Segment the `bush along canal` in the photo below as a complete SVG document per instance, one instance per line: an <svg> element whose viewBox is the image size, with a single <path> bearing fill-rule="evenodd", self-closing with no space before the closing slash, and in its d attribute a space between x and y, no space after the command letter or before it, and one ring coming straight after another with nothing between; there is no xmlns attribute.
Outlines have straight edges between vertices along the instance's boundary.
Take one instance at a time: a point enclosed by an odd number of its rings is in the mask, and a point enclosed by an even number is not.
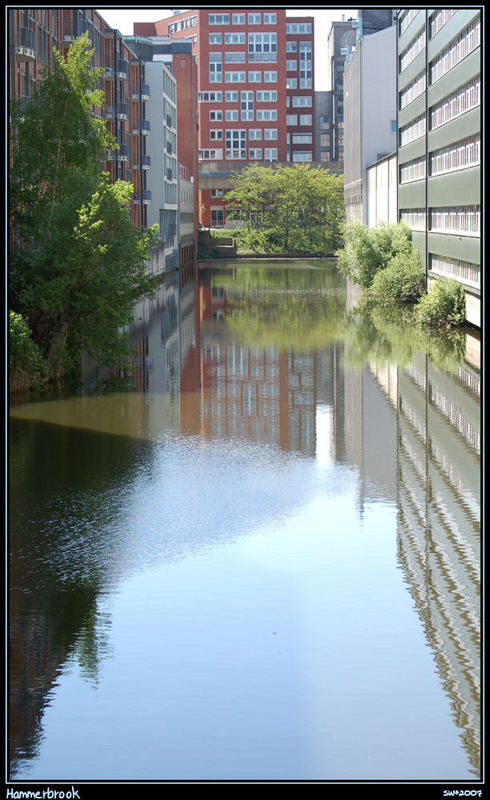
<svg viewBox="0 0 490 800"><path fill-rule="evenodd" d="M415 337L402 312L388 315L376 308L352 310L345 280L331 261L215 262L183 286L164 284L153 301L141 300L131 328L132 356L127 370L103 382L92 379L72 393L25 395L12 403L10 421L9 718L10 776L13 781L329 780L334 781L477 781L480 777L480 366L479 338L469 330Z"/></svg>

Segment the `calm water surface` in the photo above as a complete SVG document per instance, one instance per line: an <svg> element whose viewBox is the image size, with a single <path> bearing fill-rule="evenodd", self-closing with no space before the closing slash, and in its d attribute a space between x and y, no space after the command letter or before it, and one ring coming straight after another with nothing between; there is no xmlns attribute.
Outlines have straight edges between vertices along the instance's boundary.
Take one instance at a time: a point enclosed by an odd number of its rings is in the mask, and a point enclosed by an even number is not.
<svg viewBox="0 0 490 800"><path fill-rule="evenodd" d="M480 776L480 379L478 339L471 332L450 343L417 341L410 329L379 318L347 317L352 301L333 264L318 262L256 263L218 263L181 287L170 277L154 301L138 304L132 334L135 353L129 375L98 382L87 365L83 390L21 399L10 408L10 751L12 780L397 780L476 781Z"/></svg>

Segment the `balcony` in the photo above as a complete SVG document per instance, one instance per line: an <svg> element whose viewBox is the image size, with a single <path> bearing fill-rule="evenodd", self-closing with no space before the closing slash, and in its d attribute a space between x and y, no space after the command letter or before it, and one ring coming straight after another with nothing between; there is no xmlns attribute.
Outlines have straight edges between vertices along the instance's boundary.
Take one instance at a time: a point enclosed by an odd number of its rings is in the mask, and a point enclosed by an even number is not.
<svg viewBox="0 0 490 800"><path fill-rule="evenodd" d="M114 77L114 73L113 68L112 66L106 66L105 69L105 78L107 79L111 79Z"/></svg>
<svg viewBox="0 0 490 800"><path fill-rule="evenodd" d="M146 101L150 101L150 86L145 84L142 87L141 92L133 92L132 96L132 100L138 101L139 100Z"/></svg>
<svg viewBox="0 0 490 800"><path fill-rule="evenodd" d="M22 27L17 28L17 41L15 49L17 62L30 62L35 59L36 49L36 37L35 32L33 29Z"/></svg>
<svg viewBox="0 0 490 800"><path fill-rule="evenodd" d="M147 205L151 203L151 190L146 190L141 193L137 192L134 196L134 204L140 204Z"/></svg>
<svg viewBox="0 0 490 800"><path fill-rule="evenodd" d="M128 102L122 102L117 104L117 109L111 106L106 106L106 119L111 120L116 118L119 120L128 120Z"/></svg>
<svg viewBox="0 0 490 800"><path fill-rule="evenodd" d="M139 135L140 133L143 135L149 135L151 131L151 126L149 121L145 120L137 127L136 127L132 130L133 135Z"/></svg>
<svg viewBox="0 0 490 800"><path fill-rule="evenodd" d="M129 145L121 144L117 150L107 150L107 160L111 162L117 162L115 161L124 162L129 162Z"/></svg>
<svg viewBox="0 0 490 800"><path fill-rule="evenodd" d="M116 66L116 77L127 80L128 78L129 66L129 62L126 60L118 59Z"/></svg>
<svg viewBox="0 0 490 800"><path fill-rule="evenodd" d="M142 169L145 170L149 170L151 165L151 157L148 155L143 155L141 158L141 163L133 164L133 168L134 170L138 170Z"/></svg>

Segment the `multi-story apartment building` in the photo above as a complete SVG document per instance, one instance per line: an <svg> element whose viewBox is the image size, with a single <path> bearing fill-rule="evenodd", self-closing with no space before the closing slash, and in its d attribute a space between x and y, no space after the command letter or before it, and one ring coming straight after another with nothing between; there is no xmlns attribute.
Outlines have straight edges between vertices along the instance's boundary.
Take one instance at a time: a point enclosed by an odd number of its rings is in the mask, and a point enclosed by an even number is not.
<svg viewBox="0 0 490 800"><path fill-rule="evenodd" d="M194 60L189 43L177 45L179 52L165 56L158 53L153 63L154 43L133 37L123 37L119 31L112 29L94 9L65 8L53 9L12 9L9 13L10 62L9 67L10 96L27 103L32 95L36 81L42 79L42 70L53 66L53 46L65 55L74 39L86 32L94 52L92 65L105 71L98 84L105 92L105 108L94 109L94 113L105 121L118 146L107 151L104 169L110 173L113 180L124 179L134 185L134 195L130 205L131 220L137 225L148 227L158 222L164 253L155 251L152 256L153 270L174 268L193 259L197 250L197 156L193 155L197 148L196 119L197 83ZM190 213L194 215L191 232L187 224L183 241L179 243L179 156L184 159L190 186L186 193L186 222ZM186 131L181 152L177 153L177 124ZM178 91L176 85L178 80L181 88L181 105L177 112ZM191 209L187 203L189 191L193 194Z"/></svg>
<svg viewBox="0 0 490 800"><path fill-rule="evenodd" d="M191 41L198 69L199 139L198 143L201 222L204 226L222 226L226 219L224 196L231 173L249 163L264 164L292 161L312 161L314 151L313 18L286 17L286 10L277 8L241 9L206 8L192 10L152 23L134 23L134 34L150 37L168 36L172 40L187 39Z"/></svg>
<svg viewBox="0 0 490 800"><path fill-rule="evenodd" d="M465 290L467 320L480 327L480 216L481 106L480 101L481 45L480 30L482 13L477 9L457 9L406 9L399 11L397 27L397 65L399 217L409 223L425 269L428 282L446 277L454 278L461 282Z"/></svg>
<svg viewBox="0 0 490 800"><path fill-rule="evenodd" d="M328 160L343 162L344 148L344 99L343 95L344 83L344 72L346 56L349 48L355 44L358 24L358 20L350 19L346 21L342 17L342 20L332 22L327 44L328 54L328 62L330 69L330 92L332 93L331 112L329 119L329 139L330 155Z"/></svg>

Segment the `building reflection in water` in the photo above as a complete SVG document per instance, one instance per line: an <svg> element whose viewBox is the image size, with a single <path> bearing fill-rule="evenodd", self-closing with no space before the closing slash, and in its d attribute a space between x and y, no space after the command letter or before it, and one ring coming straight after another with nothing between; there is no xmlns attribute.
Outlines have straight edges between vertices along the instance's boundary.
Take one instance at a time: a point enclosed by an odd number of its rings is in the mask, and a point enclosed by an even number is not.
<svg viewBox="0 0 490 800"><path fill-rule="evenodd" d="M228 290L214 283L211 272L203 271L199 277L168 275L155 300L139 303L131 331L135 354L130 372L134 390L130 399L133 428L147 431L147 440L164 425L185 435L247 439L318 459L328 447L331 460L356 468L359 478L359 502L361 514L365 503L379 498L396 503L398 511L398 559L420 619L475 775L480 773L480 375L478 357L468 356L455 374L437 371L423 353L405 371L392 364L369 363L360 371L344 366L346 345L339 339L327 346L266 344L250 346L226 324L237 309ZM53 633L60 608L66 607L73 587L60 590L57 573L50 588L46 577L46 597L36 613L16 612L16 603L27 604L14 590L10 614L17 620L11 627L12 688L10 713L13 756L29 758L35 753L40 716L58 672L76 643L85 643L87 661L102 627L93 624L97 597L103 590L104 578L98 567L91 576L77 578L76 591L81 594L60 638ZM111 443L108 464L125 462L130 472L135 441L117 436ZM319 432L319 411L329 416L328 438ZM35 550L30 568L33 587L37 571ZM80 440L80 450L93 462L90 447ZM78 473L91 471L81 458Z"/></svg>

